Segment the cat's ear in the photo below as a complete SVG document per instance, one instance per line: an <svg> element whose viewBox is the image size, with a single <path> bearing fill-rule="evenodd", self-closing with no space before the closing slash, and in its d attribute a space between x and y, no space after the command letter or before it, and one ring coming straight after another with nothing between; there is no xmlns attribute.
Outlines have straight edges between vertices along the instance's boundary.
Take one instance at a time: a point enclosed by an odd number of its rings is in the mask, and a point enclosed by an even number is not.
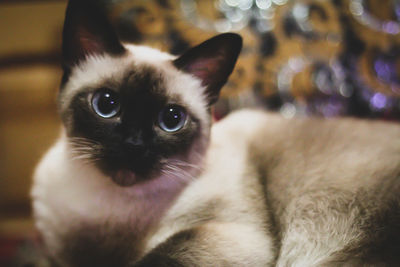
<svg viewBox="0 0 400 267"><path fill-rule="evenodd" d="M117 35L107 17L104 1L94 0L70 0L67 7L63 32L62 55L63 53L63 65L66 69L70 68L89 55L98 54L100 55L106 53L115 55L122 54L125 50L119 40Z"/></svg>
<svg viewBox="0 0 400 267"><path fill-rule="evenodd" d="M220 90L226 82L234 67L242 46L242 39L239 34L229 33L225 33L216 36L187 51L173 62L178 69L191 74L198 78L202 81L202 85L206 87L206 91L209 102L210 105L217 101Z"/></svg>

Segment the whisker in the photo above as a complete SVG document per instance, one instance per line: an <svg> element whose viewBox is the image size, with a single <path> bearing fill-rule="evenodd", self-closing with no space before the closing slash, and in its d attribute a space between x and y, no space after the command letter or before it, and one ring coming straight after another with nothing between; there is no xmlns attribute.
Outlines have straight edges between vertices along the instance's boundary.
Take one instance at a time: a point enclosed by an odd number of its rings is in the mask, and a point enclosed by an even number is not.
<svg viewBox="0 0 400 267"><path fill-rule="evenodd" d="M72 137L67 140L70 146L71 159L75 161L82 161L89 164L97 162L99 160L96 156L101 150L101 145L99 142L87 139L88 138L78 137Z"/></svg>
<svg viewBox="0 0 400 267"><path fill-rule="evenodd" d="M191 181L196 179L191 173L177 166L176 166L168 164L163 166L162 171L180 179L184 181Z"/></svg>
<svg viewBox="0 0 400 267"><path fill-rule="evenodd" d="M178 180L186 183L188 180L189 179L185 179L187 178L180 175L178 175L175 173L170 171L164 170L162 170L162 174L163 172L166 176L171 177L175 178L173 179L177 178Z"/></svg>
<svg viewBox="0 0 400 267"><path fill-rule="evenodd" d="M188 167L200 170L202 168L198 165L190 163L177 159L170 159L165 162L168 164L174 164L185 167Z"/></svg>

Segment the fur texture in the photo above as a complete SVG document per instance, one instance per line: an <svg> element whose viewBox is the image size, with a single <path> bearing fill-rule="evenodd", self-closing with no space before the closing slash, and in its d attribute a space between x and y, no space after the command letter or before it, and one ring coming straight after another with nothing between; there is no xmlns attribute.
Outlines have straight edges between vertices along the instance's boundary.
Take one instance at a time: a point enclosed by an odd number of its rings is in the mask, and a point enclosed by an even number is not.
<svg viewBox="0 0 400 267"><path fill-rule="evenodd" d="M396 140L400 133L399 125L351 120L288 120L276 115L253 111L242 111L213 126L210 144L203 173L188 185L173 204L141 243L141 249L137 256L146 255L144 262L154 253L176 259L182 266L265 266L269 264L279 266L347 266L385 266L398 263L399 217L399 175L400 145ZM33 193L38 227L45 236L48 246L54 251L63 245L63 236L76 227L94 226L115 229L124 229L124 235L141 234L135 227L129 227L136 214L145 215L159 206L160 202L149 204L146 208L140 209L148 200L139 201L135 187L119 187L90 167L71 167L71 160L66 158L62 140L51 150L38 169ZM74 169L88 173L72 173ZM112 230L105 233L113 238ZM51 165L56 169L51 174ZM81 242L80 236L74 242ZM123 247L128 248L125 241Z"/></svg>
<svg viewBox="0 0 400 267"><path fill-rule="evenodd" d="M224 34L213 38L177 57L146 47L120 44L100 7L92 0L71 0L68 7L63 41L64 75L59 98L59 108L63 123L60 138L44 157L35 171L32 195L36 226L42 235L49 258L55 266L336 266L400 266L400 176L400 126L395 124L347 119L287 119L275 114L246 110L234 113L211 127L210 108L232 70L241 47L241 38L234 34ZM185 121L178 130L168 131L161 126L160 117L166 107L177 107ZM119 96L107 104L118 105L118 110L109 117L102 116L95 109L94 95L109 90L101 96L105 102L114 94Z"/></svg>

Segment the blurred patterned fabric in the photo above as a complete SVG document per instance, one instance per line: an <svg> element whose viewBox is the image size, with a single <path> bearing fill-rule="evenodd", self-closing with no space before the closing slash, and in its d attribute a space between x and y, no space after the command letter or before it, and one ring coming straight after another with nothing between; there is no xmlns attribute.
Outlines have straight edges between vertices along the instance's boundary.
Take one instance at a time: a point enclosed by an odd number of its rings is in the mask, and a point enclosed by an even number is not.
<svg viewBox="0 0 400 267"><path fill-rule="evenodd" d="M235 108L247 106L262 106L279 111L285 116L290 117L300 114L314 114L328 117L345 115L389 119L396 120L400 118L400 104L399 100L400 84L399 38L400 26L400 2L396 0L291 0L136 0L113 0L112 14L121 38L128 42L144 44L178 54L182 53L185 49L221 32L231 31L240 33L244 39L244 47L238 63L232 76L222 92L222 99L217 103L216 114L220 117Z"/></svg>

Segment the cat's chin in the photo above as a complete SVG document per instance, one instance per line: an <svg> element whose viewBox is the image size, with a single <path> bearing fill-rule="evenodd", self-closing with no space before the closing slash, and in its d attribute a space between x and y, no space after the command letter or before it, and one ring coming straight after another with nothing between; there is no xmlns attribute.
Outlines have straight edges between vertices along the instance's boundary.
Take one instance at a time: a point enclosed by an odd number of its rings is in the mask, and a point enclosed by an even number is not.
<svg viewBox="0 0 400 267"><path fill-rule="evenodd" d="M111 175L112 180L117 184L117 185L125 187L131 186L139 182L140 180L138 176L133 172L129 170L119 170L115 172Z"/></svg>

